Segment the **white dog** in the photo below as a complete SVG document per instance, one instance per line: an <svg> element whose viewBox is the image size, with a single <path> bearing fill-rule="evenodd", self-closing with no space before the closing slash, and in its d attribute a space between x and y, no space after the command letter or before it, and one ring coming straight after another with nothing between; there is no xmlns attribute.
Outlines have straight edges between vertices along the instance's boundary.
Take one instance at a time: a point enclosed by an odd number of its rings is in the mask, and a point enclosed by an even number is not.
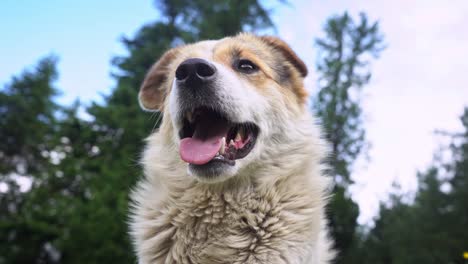
<svg viewBox="0 0 468 264"><path fill-rule="evenodd" d="M307 68L287 44L275 37L259 37L249 34L241 34L215 41L205 41L171 49L150 69L141 87L139 98L143 109L162 112L163 118L159 131L149 137L142 161L146 177L138 185L132 195L131 231L140 263L328 263L334 256L327 236L327 225L324 219L324 210L329 180L324 176L322 160L328 153L320 132L307 108L307 94L302 80L307 74Z"/></svg>

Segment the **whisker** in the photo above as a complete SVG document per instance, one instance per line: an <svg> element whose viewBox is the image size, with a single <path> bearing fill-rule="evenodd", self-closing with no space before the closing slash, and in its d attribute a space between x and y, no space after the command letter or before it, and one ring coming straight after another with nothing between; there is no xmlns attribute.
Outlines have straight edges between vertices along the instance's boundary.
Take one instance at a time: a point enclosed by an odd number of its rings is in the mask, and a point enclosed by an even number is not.
<svg viewBox="0 0 468 264"><path fill-rule="evenodd" d="M151 131L152 133L155 132L155 131L159 126L161 119L162 121L162 115L163 117L162 113L158 112L154 112L151 116L150 119L154 119L152 118L156 117L156 122L155 122Z"/></svg>

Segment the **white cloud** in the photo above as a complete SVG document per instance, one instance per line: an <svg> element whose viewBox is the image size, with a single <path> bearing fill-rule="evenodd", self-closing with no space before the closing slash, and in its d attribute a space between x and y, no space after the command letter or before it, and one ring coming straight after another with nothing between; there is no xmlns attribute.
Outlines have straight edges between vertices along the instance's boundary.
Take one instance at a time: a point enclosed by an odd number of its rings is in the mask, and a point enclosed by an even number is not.
<svg viewBox="0 0 468 264"><path fill-rule="evenodd" d="M279 35L286 38L311 69L314 68L315 58L313 43L314 38L321 35L321 28L326 18L333 14L340 14L347 9L353 16L364 10L372 20L378 19L388 47L372 66L373 78L366 90L365 113L367 118L366 129L373 147L370 151L371 161L365 165L361 161L354 179L358 182L353 188L354 198L360 203L361 211L360 222L368 222L377 211L379 200L384 199L391 188L391 183L395 180L401 184L404 191L416 189L416 172L425 168L430 164L433 153L438 148L438 143L432 132L437 129L456 131L461 129L458 119L464 105L468 105L468 39L468 1L453 1L449 3L442 1L372 1L368 0L354 1L304 1L293 1L294 8L285 8L276 14L275 21L279 29ZM315 90L316 74L312 73L306 82L309 89Z"/></svg>

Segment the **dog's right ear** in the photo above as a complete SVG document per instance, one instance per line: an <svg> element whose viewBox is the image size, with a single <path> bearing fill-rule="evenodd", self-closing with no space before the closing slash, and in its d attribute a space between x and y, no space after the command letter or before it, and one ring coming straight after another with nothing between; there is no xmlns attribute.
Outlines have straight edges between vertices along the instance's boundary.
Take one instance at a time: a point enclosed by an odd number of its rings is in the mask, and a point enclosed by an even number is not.
<svg viewBox="0 0 468 264"><path fill-rule="evenodd" d="M162 111L165 99L169 90L167 83L170 73L170 69L169 67L171 63L176 57L179 51L177 47L166 52L150 69L147 73L141 86L138 97L140 105L144 110L151 111Z"/></svg>

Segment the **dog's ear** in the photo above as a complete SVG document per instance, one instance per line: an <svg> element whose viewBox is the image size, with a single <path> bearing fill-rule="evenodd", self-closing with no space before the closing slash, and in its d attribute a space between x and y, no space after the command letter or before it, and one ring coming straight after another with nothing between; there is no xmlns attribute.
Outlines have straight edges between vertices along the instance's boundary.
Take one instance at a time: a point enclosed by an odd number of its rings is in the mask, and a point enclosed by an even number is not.
<svg viewBox="0 0 468 264"><path fill-rule="evenodd" d="M165 98L167 95L169 88L167 85L168 77L170 73L170 69L169 67L171 63L176 57L178 53L179 48L175 48L166 52L150 69L147 73L141 86L138 97L140 105L144 110L151 111L162 111Z"/></svg>
<svg viewBox="0 0 468 264"><path fill-rule="evenodd" d="M271 46L275 49L282 53L283 56L298 70L302 77L306 77L308 73L308 70L305 64L289 46L287 43L280 39L276 37L270 36L264 36L260 37L265 43Z"/></svg>

